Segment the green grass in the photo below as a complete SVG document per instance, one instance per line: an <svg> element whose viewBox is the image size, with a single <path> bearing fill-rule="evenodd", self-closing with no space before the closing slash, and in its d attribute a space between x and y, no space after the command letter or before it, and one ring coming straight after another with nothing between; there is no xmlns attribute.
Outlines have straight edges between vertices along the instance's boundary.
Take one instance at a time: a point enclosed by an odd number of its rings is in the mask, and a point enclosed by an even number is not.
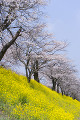
<svg viewBox="0 0 80 120"><path fill-rule="evenodd" d="M2 111L0 109L0 120L9 120L8 114L7 116L3 111Z"/></svg>
<svg viewBox="0 0 80 120"><path fill-rule="evenodd" d="M56 93L56 92L51 90L45 86L33 80L32 79L30 83L27 82L27 78L25 76L19 75L18 75L10 70L7 70L1 67L0 70L0 112L0 120L80 120L80 102L76 100L73 100L71 97L63 96L60 94Z"/></svg>

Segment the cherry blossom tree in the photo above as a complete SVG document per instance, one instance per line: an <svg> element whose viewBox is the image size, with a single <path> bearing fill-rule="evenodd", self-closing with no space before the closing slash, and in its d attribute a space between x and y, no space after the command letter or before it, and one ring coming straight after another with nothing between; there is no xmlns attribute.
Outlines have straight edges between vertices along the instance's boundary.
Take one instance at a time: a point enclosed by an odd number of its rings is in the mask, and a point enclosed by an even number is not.
<svg viewBox="0 0 80 120"><path fill-rule="evenodd" d="M26 78L27 76L29 83L32 75L33 75L35 80L38 82L40 82L39 79L40 78L39 75L41 72L43 67L44 68L47 63L54 59L56 59L57 55L56 53L60 52L58 51L63 51L63 50L66 46L67 44L64 42L55 41L52 34L49 34L45 29L45 25L43 24L38 24L32 28L27 31L27 33L23 33L21 37L24 38L24 39L20 40L18 44L16 44L14 48L15 48L13 54L12 52L13 59L17 60L18 61L19 61L24 64L26 72ZM25 38L24 37L25 35Z"/></svg>
<svg viewBox="0 0 80 120"><path fill-rule="evenodd" d="M39 20L42 14L41 9L40 11L40 6L44 6L45 5L45 1L43 0L15 0L17 1L13 0L1 0L0 3L0 62L4 56L6 52L11 46L12 45L20 39L22 32L25 32L26 33L29 29L30 28L32 27L32 21L34 21L33 24Z"/></svg>
<svg viewBox="0 0 80 120"><path fill-rule="evenodd" d="M73 97L73 99L75 99L80 100L79 95L80 97L80 92L79 88L80 84L79 79L77 77L77 69L76 71L75 66L73 66L70 60L69 60L64 56L59 56L61 57L56 57L58 58L54 60L56 61L51 62L45 67L43 71L44 71L43 73L48 80L52 81L52 89L58 92L58 93L61 92L62 94L63 96L63 94Z"/></svg>
<svg viewBox="0 0 80 120"><path fill-rule="evenodd" d="M29 83L30 81L32 73L33 75L35 80L39 82L38 73L39 68L40 70L39 66L41 66L42 59L43 55L41 54L43 54L42 50L45 44L44 41L50 38L51 35L47 33L45 34L44 35L45 31L43 34L43 30L45 25L43 24L35 26L26 33L26 36L23 41L19 42L17 47L17 45L15 45L15 49L13 53L12 52L13 59L17 60L18 61L19 61L24 64L26 72L26 78L27 76ZM23 35L22 38L24 35L23 33Z"/></svg>

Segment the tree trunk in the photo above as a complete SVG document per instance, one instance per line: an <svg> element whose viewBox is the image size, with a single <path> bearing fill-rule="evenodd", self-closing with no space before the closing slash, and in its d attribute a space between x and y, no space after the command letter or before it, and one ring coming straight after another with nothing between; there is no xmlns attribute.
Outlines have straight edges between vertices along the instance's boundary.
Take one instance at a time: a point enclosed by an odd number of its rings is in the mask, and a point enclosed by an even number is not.
<svg viewBox="0 0 80 120"><path fill-rule="evenodd" d="M52 90L56 91L56 83L55 78L53 78L52 83L53 85Z"/></svg>
<svg viewBox="0 0 80 120"><path fill-rule="evenodd" d="M26 76L27 78L28 83L30 83L31 77L31 71L28 70L27 65L25 65Z"/></svg>
<svg viewBox="0 0 80 120"><path fill-rule="evenodd" d="M63 96L64 94L64 93L61 87L61 92Z"/></svg>
<svg viewBox="0 0 80 120"><path fill-rule="evenodd" d="M28 79L27 77L29 84L31 80L31 75L29 73Z"/></svg>
<svg viewBox="0 0 80 120"><path fill-rule="evenodd" d="M26 76L29 83L28 76L27 66L25 65Z"/></svg>
<svg viewBox="0 0 80 120"><path fill-rule="evenodd" d="M34 72L34 79L38 82L39 82L38 73L39 72Z"/></svg>
<svg viewBox="0 0 80 120"><path fill-rule="evenodd" d="M21 31L21 27L17 32L15 36L16 37L12 37L14 38L4 46L3 47L0 53L0 61L1 61L7 50L13 43L14 45L14 43L18 37Z"/></svg>
<svg viewBox="0 0 80 120"><path fill-rule="evenodd" d="M59 93L59 84L57 84L57 93Z"/></svg>
<svg viewBox="0 0 80 120"><path fill-rule="evenodd" d="M41 82L39 81L38 70L38 60L36 60L34 67L34 78L37 82Z"/></svg>

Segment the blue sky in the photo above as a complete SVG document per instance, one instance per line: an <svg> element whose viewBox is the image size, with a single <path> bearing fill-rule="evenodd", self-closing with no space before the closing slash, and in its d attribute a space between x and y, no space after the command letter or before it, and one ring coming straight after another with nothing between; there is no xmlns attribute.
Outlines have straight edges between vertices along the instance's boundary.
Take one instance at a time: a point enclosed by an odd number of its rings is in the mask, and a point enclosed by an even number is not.
<svg viewBox="0 0 80 120"><path fill-rule="evenodd" d="M47 18L48 30L53 33L56 40L64 41L68 41L66 42L69 43L68 47L66 48L67 52L66 52L68 57L72 60L74 65L75 65L79 72L79 77L80 75L80 0L50 0L50 1L46 9L46 11L49 17Z"/></svg>

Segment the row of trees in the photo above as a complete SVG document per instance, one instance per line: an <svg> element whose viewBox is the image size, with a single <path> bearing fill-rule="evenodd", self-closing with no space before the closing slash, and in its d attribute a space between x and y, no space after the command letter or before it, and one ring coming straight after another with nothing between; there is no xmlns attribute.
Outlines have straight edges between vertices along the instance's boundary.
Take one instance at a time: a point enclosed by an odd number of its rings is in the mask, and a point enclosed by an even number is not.
<svg viewBox="0 0 80 120"><path fill-rule="evenodd" d="M44 72L45 78L46 76L51 83L52 81L52 89L58 92L58 93L61 92L63 96L64 93L65 95L73 97L73 99L75 99L80 100L80 84L79 79L75 76L77 76L77 69L76 71L75 66L72 65L70 61L63 57L60 61L60 59L56 59L55 62L52 63L52 62L44 68Z"/></svg>
<svg viewBox="0 0 80 120"><path fill-rule="evenodd" d="M33 75L34 77L34 79L38 82L40 82L40 79L44 76L46 80L52 81L52 89L62 93L73 97L74 98L79 99L78 96L80 91L79 88L79 79L78 81L75 75L76 71L74 67L67 58L60 54L60 52L64 51L65 47L67 46L66 42L55 41L52 34L51 34L47 31L46 30L46 26L43 22L42 15L43 17L43 13L41 10L42 7L45 6L47 1L39 0L2 0L0 3L0 17L1 15L0 24L0 50L0 59L1 65L4 61L7 65L17 64L21 65L22 64L24 65L27 79L29 83Z"/></svg>

